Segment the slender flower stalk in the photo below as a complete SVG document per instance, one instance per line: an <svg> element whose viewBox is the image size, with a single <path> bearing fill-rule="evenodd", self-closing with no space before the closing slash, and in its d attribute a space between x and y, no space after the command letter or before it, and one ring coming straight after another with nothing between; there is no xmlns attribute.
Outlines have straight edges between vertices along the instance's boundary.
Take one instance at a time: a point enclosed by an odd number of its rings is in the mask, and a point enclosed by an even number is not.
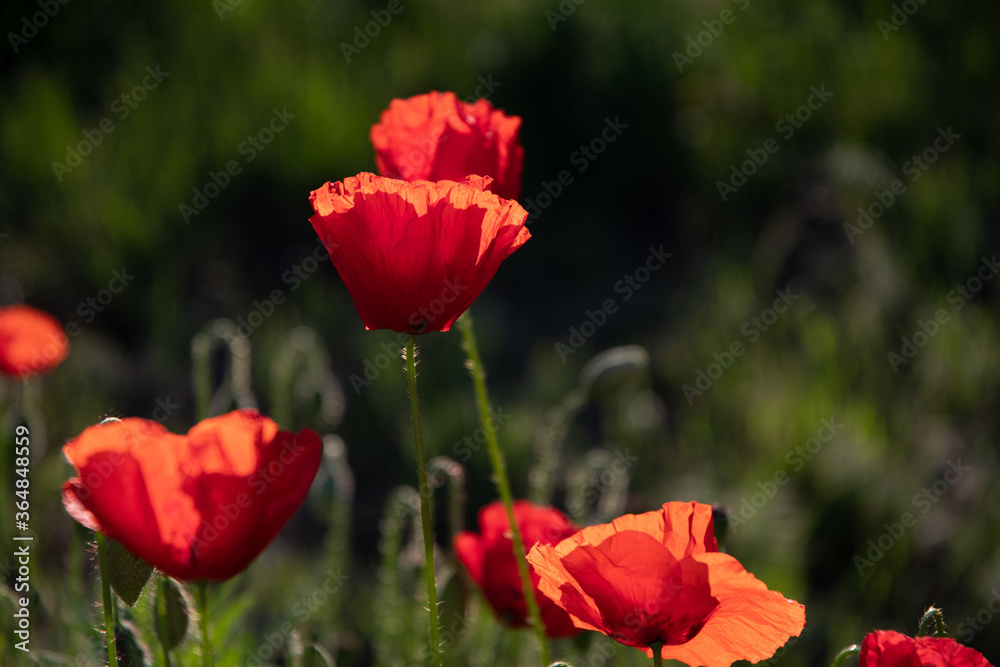
<svg viewBox="0 0 1000 667"><path fill-rule="evenodd" d="M654 667L662 667L663 659L661 649L663 644L657 643L649 645L653 653L653 663Z"/></svg>
<svg viewBox="0 0 1000 667"><path fill-rule="evenodd" d="M495 432L495 426L491 423L490 407L485 378L471 317L467 311L459 320L464 346L468 355L467 365L474 384L482 427L486 436L488 453L500 496L505 508L511 532L511 537L518 569L522 584L522 589L531 622L540 645L541 657L544 665L549 665L551 660L539 606L535 597L527 562L523 539L514 514L513 500L503 454L499 446Z"/></svg>
<svg viewBox="0 0 1000 667"><path fill-rule="evenodd" d="M159 625L159 636L164 658L165 666L172 667L167 640L167 635L166 631L167 627L165 591L166 574L159 572L157 577L156 614L155 622Z"/></svg>
<svg viewBox="0 0 1000 667"><path fill-rule="evenodd" d="M200 579L197 583L197 603L202 650L202 663L203 667L212 667L213 662L209 637L208 632L208 617L207 588L208 582Z"/></svg>
<svg viewBox="0 0 1000 667"><path fill-rule="evenodd" d="M114 604L111 592L105 536L99 530L96 535L102 594L105 624L105 632L109 667L118 667L117 656L114 611Z"/></svg>
<svg viewBox="0 0 1000 667"><path fill-rule="evenodd" d="M425 563L424 574L426 582L428 603L430 618L430 644L432 663L435 667L440 667L442 663L440 649L438 608L433 548L433 530L431 522L431 496L427 476L426 463L416 383L416 339L414 335L410 335L407 340L405 352L405 366L407 375L411 417L416 452L419 486L422 531L425 551Z"/></svg>

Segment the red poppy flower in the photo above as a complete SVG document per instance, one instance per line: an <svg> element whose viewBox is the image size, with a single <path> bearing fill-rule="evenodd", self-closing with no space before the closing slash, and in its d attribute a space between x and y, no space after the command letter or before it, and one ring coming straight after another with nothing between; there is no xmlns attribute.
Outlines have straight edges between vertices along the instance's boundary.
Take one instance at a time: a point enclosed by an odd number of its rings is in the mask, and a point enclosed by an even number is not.
<svg viewBox="0 0 1000 667"><path fill-rule="evenodd" d="M914 638L892 631L879 630L868 634L863 641L860 653L860 667L993 667L982 654L949 638L926 637Z"/></svg>
<svg viewBox="0 0 1000 667"><path fill-rule="evenodd" d="M514 201L504 200L486 189L491 179L471 175L465 183L447 181L410 183L363 173L336 183L328 183L310 194L315 215L309 220L322 240L349 291L366 329L390 329L406 333L445 331L468 308L494 276L501 262L531 237L524 225L528 213Z"/></svg>
<svg viewBox="0 0 1000 667"><path fill-rule="evenodd" d="M757 661L771 657L790 637L799 635L805 624L804 607L767 588L732 557L719 552L714 536L711 505L675 502L665 504L660 510L639 515L625 515L608 524L589 527L553 546L536 545L527 557L540 576L539 588L569 613L578 627L603 632L620 643L642 649L652 658L652 646L662 645L661 656L694 666L727 667L737 660Z"/></svg>
<svg viewBox="0 0 1000 667"><path fill-rule="evenodd" d="M506 115L483 98L471 103L459 101L453 92L433 92L405 99L395 99L381 115L380 122L371 128L370 137L376 152L376 164L380 175L411 181L463 180L469 175L491 176L494 180L490 189L501 197L515 200L520 194L523 150L519 143L520 117Z"/></svg>
<svg viewBox="0 0 1000 667"><path fill-rule="evenodd" d="M487 600L499 618L510 627L526 627L528 618L521 580L518 572L505 508L501 501L495 501L480 510L478 518L480 533L464 532L455 536L454 545L457 557L483 592ZM520 500L514 502L514 513L526 550L537 544L554 544L579 531L564 514L553 508L534 505L527 501ZM538 590L539 575L532 573L533 586L547 634L552 637L570 636L579 632L566 612Z"/></svg>
<svg viewBox="0 0 1000 667"><path fill-rule="evenodd" d="M301 505L318 469L323 448L319 436L307 428L299 434L281 431L273 421L251 410L239 410L200 422L184 436L169 433L159 422L130 418L89 427L62 449L80 474L63 485L63 503L70 515L83 525L122 543L129 551L173 577L185 580L226 580L246 568L272 540Z"/></svg>
<svg viewBox="0 0 1000 667"><path fill-rule="evenodd" d="M61 363L67 355L69 346L67 337L57 319L44 312L29 306L21 304L0 308L0 372L20 378L50 371Z"/></svg>

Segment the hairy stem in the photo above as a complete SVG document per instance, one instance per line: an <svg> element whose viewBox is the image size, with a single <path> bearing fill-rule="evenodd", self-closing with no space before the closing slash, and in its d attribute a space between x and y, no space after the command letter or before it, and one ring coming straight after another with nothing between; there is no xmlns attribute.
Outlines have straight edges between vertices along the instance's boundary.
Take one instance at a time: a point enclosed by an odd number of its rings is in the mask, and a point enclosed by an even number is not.
<svg viewBox="0 0 1000 667"><path fill-rule="evenodd" d="M510 528L515 557L522 585L522 590L526 603L531 622L538 640L543 664L547 666L551 662L545 630L541 617L540 609L535 596L525 556L526 552L520 530L515 519L511 489L504 458L496 436L496 425L492 423L490 415L490 406L484 372L470 315L467 311L459 320L464 346L468 355L467 365L474 384L482 427L486 435L488 453L500 496L505 508Z"/></svg>
<svg viewBox="0 0 1000 667"><path fill-rule="evenodd" d="M405 360L412 426L416 452L419 486L421 518L425 557L424 575L426 583L428 603L432 665L440 667L442 663L440 648L438 608L433 548L434 550L431 505L432 498L429 490L419 404L416 385L416 336L410 335L406 343Z"/></svg>

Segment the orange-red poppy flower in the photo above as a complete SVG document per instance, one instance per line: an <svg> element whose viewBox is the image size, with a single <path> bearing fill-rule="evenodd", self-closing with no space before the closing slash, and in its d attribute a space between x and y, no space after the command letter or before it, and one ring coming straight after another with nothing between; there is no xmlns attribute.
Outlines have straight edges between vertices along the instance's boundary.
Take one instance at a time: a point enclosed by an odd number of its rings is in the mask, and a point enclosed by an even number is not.
<svg viewBox="0 0 1000 667"><path fill-rule="evenodd" d="M879 630L868 634L863 640L860 653L859 667L992 667L985 657L975 650L962 645L950 638L925 637L913 638L894 631Z"/></svg>
<svg viewBox="0 0 1000 667"><path fill-rule="evenodd" d="M464 532L455 536L454 543L456 555L480 589L499 618L507 625L513 627L526 627L528 615L522 585L515 559L507 515L502 502L495 501L480 510L478 520L480 532ZM521 499L514 503L515 520L521 532L525 548L529 549L535 544L553 544L579 531L566 516L554 508L535 505ZM569 636L579 632L566 612L538 590L538 574L532 574L532 582L546 632L551 637Z"/></svg>
<svg viewBox="0 0 1000 667"><path fill-rule="evenodd" d="M273 421L251 410L239 410L199 422L185 436L169 433L160 423L134 417L89 427L62 449L80 474L63 485L63 503L70 515L82 524L122 543L129 551L173 577L184 580L226 580L246 568L272 540L301 505L318 469L323 448L319 436L308 428L299 433L280 431Z"/></svg>
<svg viewBox="0 0 1000 667"><path fill-rule="evenodd" d="M514 201L504 200L488 190L490 179L471 175L466 182L407 182L363 173L336 183L328 183L310 194L315 214L310 220L349 291L366 329L389 329L405 333L444 331L468 308L494 276L501 262L531 237L524 224L528 213Z"/></svg>
<svg viewBox="0 0 1000 667"><path fill-rule="evenodd" d="M405 99L395 99L381 115L380 122L371 128L370 137L376 152L376 164L380 175L411 181L464 180L468 175L491 176L494 180L490 189L501 197L515 199L520 195L523 149L519 143L520 117L507 115L501 110L495 110L489 101L480 99L473 103L459 101L453 92L441 93L435 91Z"/></svg>
<svg viewBox="0 0 1000 667"><path fill-rule="evenodd" d="M20 304L0 308L0 372L20 378L50 371L61 363L67 355L69 346L67 337L57 319L46 313L30 306Z"/></svg>
<svg viewBox="0 0 1000 667"><path fill-rule="evenodd" d="M606 524L589 527L555 545L536 545L527 557L540 576L539 588L569 613L578 627L603 632L620 643L642 649L652 658L652 647L660 645L662 658L679 660L693 666L727 667L737 660L757 661L771 657L790 637L799 635L805 625L805 607L769 589L744 569L734 557L719 552L714 536L711 505L674 502L664 504L661 510L638 515L626 515Z"/></svg>

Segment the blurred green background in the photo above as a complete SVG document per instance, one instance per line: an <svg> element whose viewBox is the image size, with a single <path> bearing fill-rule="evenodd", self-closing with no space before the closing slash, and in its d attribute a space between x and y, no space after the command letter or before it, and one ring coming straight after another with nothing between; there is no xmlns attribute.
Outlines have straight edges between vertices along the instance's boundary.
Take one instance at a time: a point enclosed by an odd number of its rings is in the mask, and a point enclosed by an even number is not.
<svg viewBox="0 0 1000 667"><path fill-rule="evenodd" d="M487 94L495 105L523 118L524 202L539 205L530 241L509 259L473 308L495 404L509 416L500 431L518 496L527 496L537 449L566 429L551 500L565 510L587 480L610 499L596 511L648 511L671 499L719 503L733 512L726 548L765 583L807 606L807 631L773 664L820 665L875 626L913 633L926 605L941 605L955 635L995 661L1000 655L1000 621L988 607L1000 588L1000 489L997 454L1000 329L994 259L1000 247L998 6L863 0L840 2L514 0L477 4L409 0L364 42L357 34L384 12L388 2L215 0L133 3L5 3L0 71L0 303L28 302L79 328L69 358L56 372L24 387L6 380L2 399L34 419L33 520L36 530L34 646L39 664L101 665L97 581L84 545L89 536L62 511L57 487L72 473L58 446L106 415L150 417L169 403L168 428L183 433L195 422L190 339L220 318L253 321L250 388L263 411L286 414L284 428L310 427L341 437L356 482L349 538L331 515L333 465L324 468L308 503L279 539L244 575L217 590L217 665L253 664L247 654L287 621L349 666L388 662L372 640L401 632L394 664L407 664L420 631L384 628L386 593L377 594L380 522L397 485L413 484L414 467L403 378L396 361L367 386L352 381L396 343L393 332L365 332L334 267L309 260L317 246L307 195L322 184L375 168L367 131L392 98L451 89L461 98ZM457 332L421 338L420 381L429 454L454 456L466 466L465 522L495 496L484 451L458 448L479 426ZM619 345L642 345L650 361L627 382L595 392L578 375L591 356ZM323 583L330 544L350 554L346 587L303 620L290 610ZM450 663L487 664L497 629L484 620L458 637ZM558 643L555 656L600 667L603 637ZM630 295L620 287L660 245L673 256ZM603 477L596 449L633 457L625 496L621 476ZM528 637L513 632L500 643L498 662L527 661ZM326 351L288 372L310 338L310 326ZM117 270L135 277L108 304L99 302ZM445 588L445 618L463 608L456 578ZM615 646L611 664L642 664L639 652ZM207 186L232 160L240 169L217 191ZM278 405L296 374L304 376L292 407ZM584 324L609 298L617 308L592 327ZM196 215L182 215L198 194L216 193ZM437 527L443 555L449 552L443 501ZM916 521L898 539L890 534L907 511ZM610 121L621 129L609 144L595 142ZM269 660L283 665L290 646L284 639ZM266 302L276 289L287 299L270 312ZM280 112L282 131L261 134ZM13 654L5 627L3 660ZM563 169L573 180L556 192ZM211 358L219 380L224 358Z"/></svg>

